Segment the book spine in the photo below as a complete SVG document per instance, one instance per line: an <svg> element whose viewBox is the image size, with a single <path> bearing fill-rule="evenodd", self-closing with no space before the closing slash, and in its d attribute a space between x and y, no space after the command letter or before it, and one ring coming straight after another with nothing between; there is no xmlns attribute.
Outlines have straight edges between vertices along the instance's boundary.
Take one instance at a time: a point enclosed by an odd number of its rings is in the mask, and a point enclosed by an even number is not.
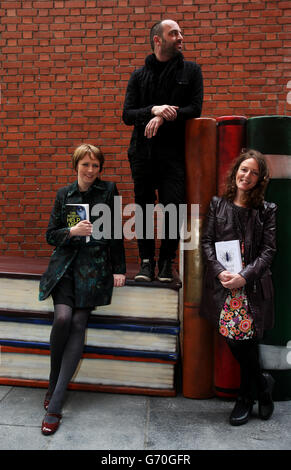
<svg viewBox="0 0 291 470"><path fill-rule="evenodd" d="M200 250L194 248L184 251L184 263L185 267L184 280L183 350L182 356L183 360L183 395L189 398L208 398L213 396L213 336L212 329L207 321L199 316L199 310L201 297L202 275L202 258ZM191 235L197 247L200 243L201 227L212 196L216 193L216 182L214 176L216 172L216 120L211 118L190 119L186 126L186 136L185 140L186 148L185 156L186 168L186 191L188 204L199 204L199 215L198 220L193 220L190 215L187 222L187 227L193 227Z"/></svg>
<svg viewBox="0 0 291 470"><path fill-rule="evenodd" d="M178 359L178 354L174 353L168 353L164 355L157 353L149 353L145 351L140 352L135 350L129 351L129 350L109 348L91 348L87 351L85 347L82 358L101 359L110 359L143 362L155 362L169 364L175 364ZM4 340L0 340L1 348L1 352L6 352L24 354L35 354L48 355L50 354L49 345L46 343L37 343L14 341Z"/></svg>
<svg viewBox="0 0 291 470"><path fill-rule="evenodd" d="M99 315L95 313L89 316L89 322L91 325L98 324L119 324L117 323L132 324L139 325L147 327L155 327L174 328L179 328L180 322L179 320L170 319L166 318L144 317L132 317L120 315ZM3 319L13 318L18 319L22 318L35 319L46 319L52 323L53 315L52 311L24 310L19 310L3 308L0 308L0 314Z"/></svg>
<svg viewBox="0 0 291 470"><path fill-rule="evenodd" d="M219 191L217 195L222 196L227 170L236 157L240 154L241 149L246 146L246 130L247 118L243 116L230 116L226 117L221 117L217 119L218 123L218 159L217 178ZM234 359L230 350L223 340L216 333L214 345L214 386L216 395L226 397L233 397L237 394L234 391L238 389L240 380L239 367L238 363Z"/></svg>
<svg viewBox="0 0 291 470"><path fill-rule="evenodd" d="M146 395L153 396L171 397L175 397L177 394L176 388L163 389L155 388L151 388L127 386L101 385L97 384L73 383L68 384L68 389L71 390L94 391L107 393L126 394ZM21 379L5 377L0 377L0 385L5 385L27 387L48 388L48 381L39 380Z"/></svg>
<svg viewBox="0 0 291 470"><path fill-rule="evenodd" d="M88 328L97 329L131 331L150 333L168 334L170 335L177 336L179 333L180 329L179 327L156 325L143 325L131 323L88 323ZM53 321L49 319L37 318L9 316L0 315L0 321L18 323L32 324L43 325L52 325Z"/></svg>

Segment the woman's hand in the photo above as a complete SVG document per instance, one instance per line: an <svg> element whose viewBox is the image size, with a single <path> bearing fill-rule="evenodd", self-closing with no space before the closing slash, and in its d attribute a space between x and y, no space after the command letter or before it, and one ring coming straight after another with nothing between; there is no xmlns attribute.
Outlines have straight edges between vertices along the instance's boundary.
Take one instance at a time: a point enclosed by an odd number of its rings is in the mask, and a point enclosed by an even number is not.
<svg viewBox="0 0 291 470"><path fill-rule="evenodd" d="M217 276L220 281L223 282L230 281L228 280L232 279L233 274L230 272L226 270L224 271L223 271Z"/></svg>
<svg viewBox="0 0 291 470"><path fill-rule="evenodd" d="M88 220L82 220L84 221L80 221L79 223L72 227L70 229L69 237L76 236L92 236L93 226Z"/></svg>
<svg viewBox="0 0 291 470"><path fill-rule="evenodd" d="M243 287L246 283L246 281L244 277L239 274L234 274L230 273L231 275L231 276L228 280L224 281L221 281L222 286L228 289L233 289Z"/></svg>
<svg viewBox="0 0 291 470"><path fill-rule="evenodd" d="M124 274L113 274L114 282L114 287L121 287L125 285L125 281L126 277Z"/></svg>

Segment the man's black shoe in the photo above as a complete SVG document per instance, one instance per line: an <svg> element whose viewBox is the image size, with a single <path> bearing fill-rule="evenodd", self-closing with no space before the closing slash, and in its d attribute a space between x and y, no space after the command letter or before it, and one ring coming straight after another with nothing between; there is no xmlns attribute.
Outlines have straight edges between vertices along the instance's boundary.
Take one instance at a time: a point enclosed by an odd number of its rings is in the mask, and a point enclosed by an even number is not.
<svg viewBox="0 0 291 470"><path fill-rule="evenodd" d="M145 281L150 282L154 280L155 274L155 261L153 260L147 259L143 259L141 263L141 267L139 272L138 273L135 277L135 281Z"/></svg>
<svg viewBox="0 0 291 470"><path fill-rule="evenodd" d="M264 420L268 420L271 416L273 413L274 409L274 405L272 397L272 394L274 386L275 381L273 377L269 374L267 373L263 373L262 375L265 381L265 388L263 392L259 393L259 400L258 398L259 404L259 414L260 418Z"/></svg>
<svg viewBox="0 0 291 470"><path fill-rule="evenodd" d="M253 401L245 397L243 397L239 396L236 401L234 408L230 416L229 421L231 425L236 426L242 425L248 422L250 416L252 411L253 405Z"/></svg>
<svg viewBox="0 0 291 470"><path fill-rule="evenodd" d="M174 278L173 276L172 267L172 260L168 259L160 263L159 264L158 280L162 282L172 282Z"/></svg>

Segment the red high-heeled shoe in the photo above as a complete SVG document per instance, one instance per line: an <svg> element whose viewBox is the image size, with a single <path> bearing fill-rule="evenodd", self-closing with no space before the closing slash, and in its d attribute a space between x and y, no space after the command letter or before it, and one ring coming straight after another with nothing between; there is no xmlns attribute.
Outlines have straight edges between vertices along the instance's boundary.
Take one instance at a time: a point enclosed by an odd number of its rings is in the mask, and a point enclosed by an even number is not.
<svg viewBox="0 0 291 470"><path fill-rule="evenodd" d="M51 435L55 433L59 427L62 417L62 415L61 414L53 413L46 413L44 420L42 422L41 430L44 435ZM46 416L52 416L57 418L58 419L57 421L53 423L49 423L45 421Z"/></svg>

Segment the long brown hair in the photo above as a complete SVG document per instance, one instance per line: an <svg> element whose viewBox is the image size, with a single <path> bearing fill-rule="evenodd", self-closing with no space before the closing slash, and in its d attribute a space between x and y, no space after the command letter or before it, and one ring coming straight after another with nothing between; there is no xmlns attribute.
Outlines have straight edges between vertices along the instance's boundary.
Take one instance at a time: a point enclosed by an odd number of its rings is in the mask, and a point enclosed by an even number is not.
<svg viewBox="0 0 291 470"><path fill-rule="evenodd" d="M250 191L246 192L245 197L245 202L248 207L257 207L262 204L264 199L264 195L267 185L269 181L269 172L268 168L267 163L264 156L258 151L251 149L242 149L242 151L238 158L235 160L227 176L225 192L224 191L223 197L231 201L233 201L235 198L237 190L236 181L236 175L239 168L242 162L250 158L255 159L258 165L259 170L259 174L257 184Z"/></svg>

